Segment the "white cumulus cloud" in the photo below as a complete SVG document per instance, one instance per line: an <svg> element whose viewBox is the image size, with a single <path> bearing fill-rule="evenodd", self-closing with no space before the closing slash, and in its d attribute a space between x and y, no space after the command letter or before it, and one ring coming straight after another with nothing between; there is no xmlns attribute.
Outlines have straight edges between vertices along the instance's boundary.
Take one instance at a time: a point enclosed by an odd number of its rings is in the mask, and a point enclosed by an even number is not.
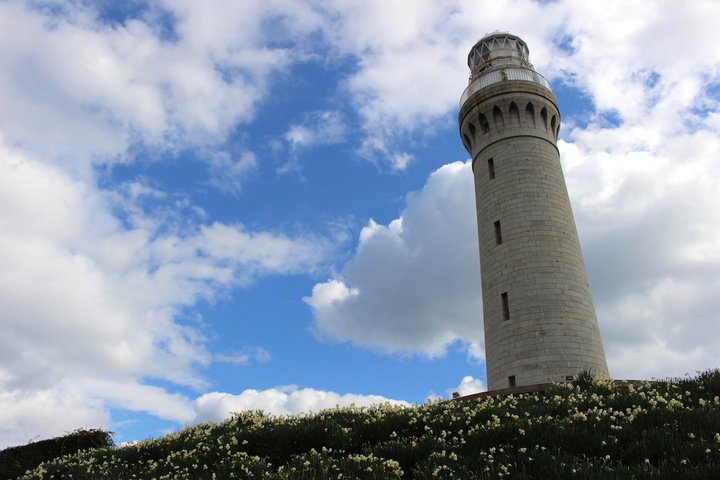
<svg viewBox="0 0 720 480"><path fill-rule="evenodd" d="M347 128L340 112L336 111L317 111L304 115L305 118L301 122L292 124L284 136L291 146L295 149L305 147L310 147L315 145L332 144L341 142L344 138L347 132Z"/></svg>
<svg viewBox="0 0 720 480"><path fill-rule="evenodd" d="M385 403L408 406L407 402L388 399L377 395L342 394L309 388L302 388L292 385L260 391L256 390L246 390L237 395L226 393L214 392L205 394L195 400L195 406L196 416L193 423L224 420L229 417L232 413L250 410L262 410L266 413L276 415L286 415L317 412L321 410L352 405L363 406Z"/></svg>
<svg viewBox="0 0 720 480"><path fill-rule="evenodd" d="M145 411L178 421L190 419L181 399L142 383L148 376L198 388L206 385L196 368L214 360L206 348L206 341L193 325L182 325L175 319L183 306L192 306L201 299L210 300L234 287L248 285L263 275L312 271L324 258L328 243L318 238L291 237L271 232L246 230L242 225L204 224L178 230L158 218L134 212L137 227L124 224L114 213L124 207L115 194L104 193L67 174L63 169L33 159L0 145L0 208L4 213L0 228L0 328L0 389L9 403L20 397L33 404L41 400L67 406L61 395L85 406L77 407L77 418L106 422L107 414L102 405ZM22 422L16 428L2 427L0 442L10 442L22 431L35 437L62 433L65 422ZM67 380L61 392L53 388L58 379ZM255 359L268 358L257 351Z"/></svg>
<svg viewBox="0 0 720 480"><path fill-rule="evenodd" d="M336 277L314 286L312 295L304 299L313 308L317 330L340 341L348 341L389 352L413 353L420 352L430 356L442 356L449 344L458 339L475 344L483 339L478 251L472 180L469 164L457 162L445 166L433 173L422 190L408 196L402 215L385 226L372 221L361 231L358 246L354 256Z"/></svg>
<svg viewBox="0 0 720 480"><path fill-rule="evenodd" d="M81 428L96 428L106 426L110 423L110 412L98 402L88 400L81 391L72 386L57 384L52 387L28 390L0 388L0 449L44 439L53 435L60 435Z"/></svg>
<svg viewBox="0 0 720 480"><path fill-rule="evenodd" d="M449 395L456 392L461 396L470 395L476 393L483 392L487 390L486 386L482 380L474 378L473 376L464 376L457 387L448 390Z"/></svg>

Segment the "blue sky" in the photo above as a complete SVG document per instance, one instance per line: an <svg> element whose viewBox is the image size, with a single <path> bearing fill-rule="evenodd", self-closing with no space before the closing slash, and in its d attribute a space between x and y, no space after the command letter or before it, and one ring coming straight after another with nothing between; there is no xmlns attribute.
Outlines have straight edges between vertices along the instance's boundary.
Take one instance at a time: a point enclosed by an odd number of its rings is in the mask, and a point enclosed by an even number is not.
<svg viewBox="0 0 720 480"><path fill-rule="evenodd" d="M611 374L617 378L667 377L719 366L720 257L720 113L720 48L711 42L720 12L714 1L694 2L692 8L663 2L481 1L290 1L0 1L0 393L0 448L81 428L108 428L119 442L155 437L199 421L221 420L234 410L257 409L282 414L382 401L415 403L485 389L479 270L471 173L456 129L458 100L467 83L466 53L479 37L498 28L519 35L528 43L534 67L551 81L563 117L559 147L591 283Z"/></svg>

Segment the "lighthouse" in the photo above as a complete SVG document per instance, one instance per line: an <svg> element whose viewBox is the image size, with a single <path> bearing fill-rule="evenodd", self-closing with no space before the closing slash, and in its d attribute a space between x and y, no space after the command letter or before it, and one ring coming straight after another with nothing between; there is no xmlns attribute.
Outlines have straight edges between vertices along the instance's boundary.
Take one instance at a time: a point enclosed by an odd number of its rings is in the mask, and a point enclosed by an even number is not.
<svg viewBox="0 0 720 480"><path fill-rule="evenodd" d="M558 103L547 80L535 71L529 60L529 50L523 39L508 33L495 32L480 39L467 55L471 79L460 100L459 123L461 139L471 157L474 179L480 256L487 377L488 390L551 382L567 381L586 369L608 375L607 364L575 223L561 166L557 140L561 124Z"/></svg>

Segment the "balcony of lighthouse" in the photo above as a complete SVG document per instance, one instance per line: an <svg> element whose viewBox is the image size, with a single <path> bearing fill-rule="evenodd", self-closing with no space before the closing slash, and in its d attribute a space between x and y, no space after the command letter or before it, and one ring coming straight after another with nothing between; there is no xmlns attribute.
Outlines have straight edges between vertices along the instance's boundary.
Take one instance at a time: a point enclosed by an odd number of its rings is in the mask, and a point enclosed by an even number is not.
<svg viewBox="0 0 720 480"><path fill-rule="evenodd" d="M494 70L485 71L474 79L471 82L461 95L460 104L460 108L473 95L484 88L494 84L512 80L524 81L537 84L545 88L549 91L552 91L549 81L540 74L534 71L523 68L507 68L501 67Z"/></svg>

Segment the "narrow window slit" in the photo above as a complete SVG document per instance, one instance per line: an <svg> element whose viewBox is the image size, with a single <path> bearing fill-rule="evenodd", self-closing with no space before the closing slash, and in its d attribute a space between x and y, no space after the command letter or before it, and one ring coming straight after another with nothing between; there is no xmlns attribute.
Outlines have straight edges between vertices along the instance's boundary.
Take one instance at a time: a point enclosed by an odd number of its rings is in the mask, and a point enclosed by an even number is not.
<svg viewBox="0 0 720 480"><path fill-rule="evenodd" d="M494 179L495 177L495 173L494 160L493 158L489 158L487 162L488 166L488 171L489 179Z"/></svg>
<svg viewBox="0 0 720 480"><path fill-rule="evenodd" d="M516 385L516 380L515 375L512 375L508 377L508 383L509 387L515 387Z"/></svg>
<svg viewBox="0 0 720 480"><path fill-rule="evenodd" d="M510 319L510 315L508 298L508 294L509 293L505 292L501 294L501 295L503 314L503 320L508 320Z"/></svg>
<svg viewBox="0 0 720 480"><path fill-rule="evenodd" d="M499 220L494 222L495 232L496 245L498 245L502 244L502 237L500 221Z"/></svg>

